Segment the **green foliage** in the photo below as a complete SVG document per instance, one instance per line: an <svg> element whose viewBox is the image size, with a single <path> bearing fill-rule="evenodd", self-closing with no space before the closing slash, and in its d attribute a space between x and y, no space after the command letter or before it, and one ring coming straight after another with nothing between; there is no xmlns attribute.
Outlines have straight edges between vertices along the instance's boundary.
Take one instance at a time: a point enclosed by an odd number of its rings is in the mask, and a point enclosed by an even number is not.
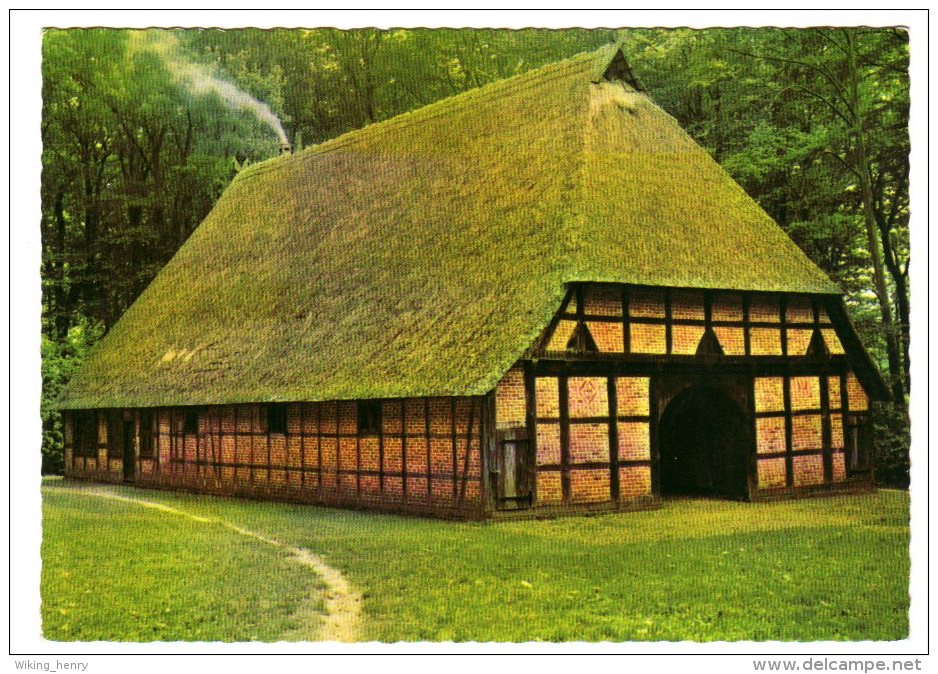
<svg viewBox="0 0 938 674"><path fill-rule="evenodd" d="M461 92L622 38L633 68L656 101L701 143L844 291L859 332L883 371L898 376L908 392L909 361L908 38L898 29L735 29L521 30L220 30L174 31L176 60L201 64L270 105L296 146L310 145ZM79 315L110 328L205 217L238 168L271 157L278 147L271 130L245 112L226 108L217 96L189 93L151 47L164 41L166 31L47 30L43 45L43 333L53 341L64 340ZM885 329L863 217L872 208L881 247L893 327ZM865 203L858 174L869 171L871 196ZM905 435L899 428L885 444L893 448ZM889 355L889 341L898 343L900 353Z"/></svg>
<svg viewBox="0 0 938 674"><path fill-rule="evenodd" d="M89 350L103 333L103 326L88 321L79 317L77 324L72 326L62 340L55 340L43 333L41 344L42 372L42 393L40 410L43 430L42 447L42 475L62 474L64 468L63 439L63 427L61 413L51 408L63 387L69 380L73 372L83 361Z"/></svg>
<svg viewBox="0 0 938 674"><path fill-rule="evenodd" d="M43 121L42 219L45 332L61 340L78 314L111 326L198 225L235 173L235 160L258 160L276 152L277 144L272 131L252 117L227 109L215 95L189 92L141 36L143 31L93 30L49 30L43 41ZM266 134L266 141L258 142L258 133Z"/></svg>
<svg viewBox="0 0 938 674"><path fill-rule="evenodd" d="M892 405L877 404L872 407L871 413L873 425L875 456L875 476L878 484L901 489L908 489L910 482L910 470L911 466L909 454L910 438L910 426L908 414Z"/></svg>
<svg viewBox="0 0 938 674"><path fill-rule="evenodd" d="M659 510L579 518L488 523L459 523L321 508L119 488L116 493L143 498L207 518L218 518L317 554L342 572L363 597L362 640L395 641L737 641L894 641L908 636L909 518L907 493L894 492L769 503L740 503L720 501L669 501ZM101 517L83 513L92 503L46 488L44 549L61 551L57 556L44 553L44 597L52 611L73 601L72 614L98 611L97 637L115 641L157 632L146 606L172 606L174 613L204 618L174 625L174 637L231 639L257 633L259 639L273 640L280 609L263 616L275 624L261 633L248 631L261 613L238 606L231 619L219 624L229 598L251 594L289 602L300 589L256 561L259 554L223 537L206 553L209 563L197 573L186 573L189 553L204 542L199 529L182 537L150 528L168 518L149 509L133 519L140 530L117 529L154 546L143 550L156 563L121 565L120 546L114 554L88 542L102 539ZM68 568L65 559L87 560L96 555L101 563L67 582L48 583ZM139 591L140 606L130 607L122 597L127 583ZM190 602L173 591L185 582L193 591ZM224 594L215 605L208 604L207 590ZM184 632L192 625L211 625L198 634ZM90 585L107 599L80 593ZM220 557L227 575L214 574ZM121 518L108 517L109 526L121 527ZM106 611L109 601L128 610ZM203 572L220 580L218 586L203 578Z"/></svg>

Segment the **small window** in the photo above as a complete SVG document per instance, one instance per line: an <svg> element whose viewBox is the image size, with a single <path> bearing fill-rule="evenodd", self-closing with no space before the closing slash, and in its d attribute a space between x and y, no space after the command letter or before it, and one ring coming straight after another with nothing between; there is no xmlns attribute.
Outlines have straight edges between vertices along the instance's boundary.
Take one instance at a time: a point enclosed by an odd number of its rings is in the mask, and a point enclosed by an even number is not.
<svg viewBox="0 0 938 674"><path fill-rule="evenodd" d="M357 407L358 429L359 435L371 435L380 433L381 423L381 405L380 401L368 400L370 401L359 401Z"/></svg>
<svg viewBox="0 0 938 674"><path fill-rule="evenodd" d="M268 433L287 434L287 408L285 404L272 404L267 406Z"/></svg>
<svg viewBox="0 0 938 674"><path fill-rule="evenodd" d="M154 437L153 415L151 410L140 410L138 434L139 442L139 455L141 459L153 459L154 448L153 435Z"/></svg>
<svg viewBox="0 0 938 674"><path fill-rule="evenodd" d="M199 430L199 416L197 410L186 410L184 416L184 421L183 430L184 434L197 434Z"/></svg>
<svg viewBox="0 0 938 674"><path fill-rule="evenodd" d="M75 456L92 457L96 457L98 449L98 428L97 413L92 411L76 413L73 422L73 452Z"/></svg>

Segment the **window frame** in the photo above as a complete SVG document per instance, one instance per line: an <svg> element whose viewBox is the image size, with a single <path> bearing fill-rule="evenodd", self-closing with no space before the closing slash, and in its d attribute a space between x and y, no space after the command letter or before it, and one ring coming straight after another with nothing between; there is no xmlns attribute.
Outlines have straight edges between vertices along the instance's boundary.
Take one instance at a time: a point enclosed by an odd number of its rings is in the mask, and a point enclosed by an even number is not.
<svg viewBox="0 0 938 674"><path fill-rule="evenodd" d="M192 408L194 409L185 409L183 412L183 418L182 431L183 435L197 435L199 432L199 410Z"/></svg>
<svg viewBox="0 0 938 674"><path fill-rule="evenodd" d="M99 441L98 434L99 429L98 414L96 410L90 410L76 412L73 418L73 436L72 451L74 457L98 458Z"/></svg>
<svg viewBox="0 0 938 674"><path fill-rule="evenodd" d="M363 436L377 435L381 433L382 423L382 401L379 399L375 400L357 400L357 427L358 435Z"/></svg>
<svg viewBox="0 0 938 674"><path fill-rule="evenodd" d="M288 435L288 411L286 403L271 403L267 405L267 431L269 434Z"/></svg>

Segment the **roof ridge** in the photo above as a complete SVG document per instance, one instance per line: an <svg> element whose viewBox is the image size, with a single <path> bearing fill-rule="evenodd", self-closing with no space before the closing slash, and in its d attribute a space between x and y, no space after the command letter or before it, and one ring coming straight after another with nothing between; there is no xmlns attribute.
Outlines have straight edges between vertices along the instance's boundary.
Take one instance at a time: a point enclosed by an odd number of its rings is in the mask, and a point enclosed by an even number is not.
<svg viewBox="0 0 938 674"><path fill-rule="evenodd" d="M581 273L581 253L584 249L584 232L586 225L585 203L588 195L587 181L588 177L587 167L594 122L593 98L596 87L604 83L608 85L621 85L624 91L648 99L655 107L660 109L646 92L634 90L628 82L618 80L610 81L602 79L602 68L597 68L595 74L588 84L583 102L584 108L581 112L584 116L583 123L579 125L580 146L574 161L575 168L572 173L572 185L567 189L570 196L565 203L570 206L570 211L564 218L562 225L562 233L567 263L565 282L579 280ZM610 60L623 49L620 41L610 45Z"/></svg>
<svg viewBox="0 0 938 674"><path fill-rule="evenodd" d="M522 93L534 87L563 77L586 65L590 66L588 74L592 77L602 54L614 47L613 55L620 47L618 43L611 43L591 51L578 53L564 60L548 63L530 70L449 96L363 127L350 130L338 136L308 147L293 155L273 157L250 167L238 175L235 179L246 179L283 168L299 158L323 155L359 142L369 136L415 125L456 112L471 104L478 103L480 98L485 101L493 101ZM519 80L524 80L524 86L516 86Z"/></svg>
<svg viewBox="0 0 938 674"><path fill-rule="evenodd" d="M579 260L578 250L581 246L579 234L585 224L585 214L582 206L585 196L586 187L584 178L586 170L587 156L587 147L591 122L591 87L595 85L591 80L585 88L585 94L581 103L583 107L579 113L584 118L578 126L578 149L572 161L571 183L566 189L562 202L565 210L561 225L561 241L565 263L564 279L578 274Z"/></svg>

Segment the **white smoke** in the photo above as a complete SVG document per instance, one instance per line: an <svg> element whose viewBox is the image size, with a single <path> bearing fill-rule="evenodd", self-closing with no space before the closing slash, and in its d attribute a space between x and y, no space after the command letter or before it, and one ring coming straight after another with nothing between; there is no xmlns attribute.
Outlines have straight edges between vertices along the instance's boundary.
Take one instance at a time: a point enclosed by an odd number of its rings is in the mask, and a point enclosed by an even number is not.
<svg viewBox="0 0 938 674"><path fill-rule="evenodd" d="M134 31L131 40L136 48L150 51L158 55L164 64L180 84L196 95L216 94L233 110L248 110L260 121L266 124L276 132L281 143L288 144L288 139L280 121L267 104L254 98L232 83L218 77L210 66L189 62L180 55L179 38L173 31Z"/></svg>

